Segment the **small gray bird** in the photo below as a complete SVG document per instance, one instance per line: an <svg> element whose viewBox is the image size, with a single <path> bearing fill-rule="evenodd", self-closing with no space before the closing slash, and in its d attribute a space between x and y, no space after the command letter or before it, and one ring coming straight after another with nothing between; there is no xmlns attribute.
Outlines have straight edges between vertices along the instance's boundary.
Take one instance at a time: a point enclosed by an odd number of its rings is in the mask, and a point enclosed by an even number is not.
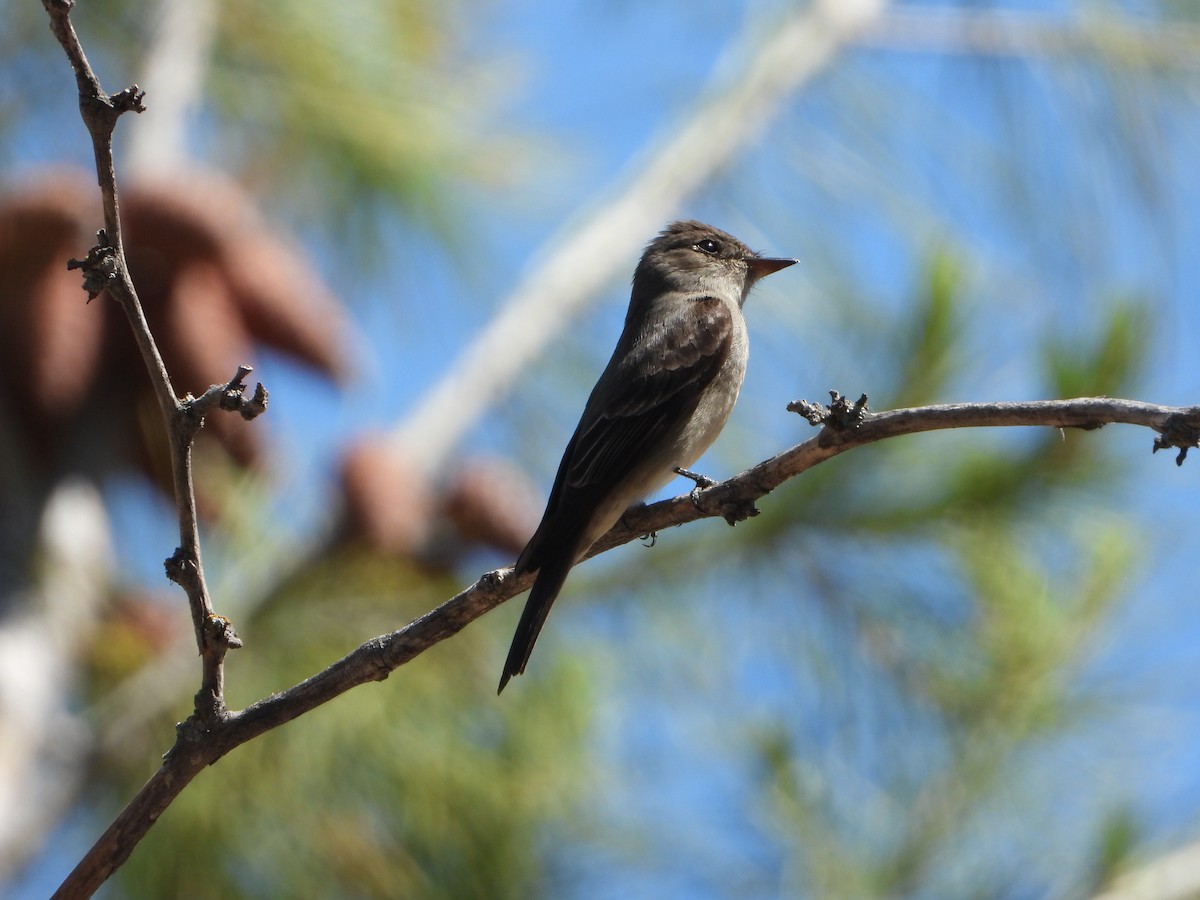
<svg viewBox="0 0 1200 900"><path fill-rule="evenodd" d="M541 523L515 564L515 573L538 572L512 642L499 685L498 694L513 675L524 672L538 634L571 568L630 506L672 479L676 469L691 466L708 448L725 425L743 384L749 345L741 307L757 280L797 262L793 259L761 257L728 233L696 221L675 222L649 243L634 274L630 304L616 349L591 393L579 423L563 455Z"/></svg>

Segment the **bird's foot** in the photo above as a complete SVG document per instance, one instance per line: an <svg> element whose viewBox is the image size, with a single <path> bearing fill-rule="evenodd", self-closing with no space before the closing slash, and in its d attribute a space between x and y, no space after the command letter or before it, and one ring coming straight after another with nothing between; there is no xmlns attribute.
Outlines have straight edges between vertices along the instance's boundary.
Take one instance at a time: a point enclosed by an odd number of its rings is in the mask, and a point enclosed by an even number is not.
<svg viewBox="0 0 1200 900"><path fill-rule="evenodd" d="M694 506L703 513L712 514L713 510L712 503L707 504L707 509L701 503L701 495L704 490L717 486L719 482L706 476L688 470L681 467L676 467L672 470L677 474L693 481L695 485L689 495ZM732 526L741 521L758 515L760 512L752 500L734 500L721 503L718 510L720 515Z"/></svg>
<svg viewBox="0 0 1200 900"><path fill-rule="evenodd" d="M719 482L704 475L677 466L673 468L673 472L680 476L688 479L694 482L695 486L692 490L689 495L694 505L699 508L699 500L701 492L706 489L715 486Z"/></svg>

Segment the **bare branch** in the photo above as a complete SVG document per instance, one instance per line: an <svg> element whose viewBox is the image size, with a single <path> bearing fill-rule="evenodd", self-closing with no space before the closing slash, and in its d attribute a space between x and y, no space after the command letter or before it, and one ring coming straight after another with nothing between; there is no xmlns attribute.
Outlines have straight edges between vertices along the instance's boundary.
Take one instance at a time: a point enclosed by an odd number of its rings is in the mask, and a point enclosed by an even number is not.
<svg viewBox="0 0 1200 900"><path fill-rule="evenodd" d="M182 586L187 594L202 664L202 684L196 696L195 711L166 763L82 860L55 895L63 897L89 897L126 858L158 816L209 759L202 753L188 753L186 735L203 734L206 725L226 717L223 687L223 662L226 651L242 646L230 622L215 613L206 586L202 567L191 463L191 444L205 414L215 407L236 411L250 419L265 410L268 396L260 384L250 400L244 399L242 382L251 369L243 365L228 384L211 388L199 398L178 399L127 270L111 141L118 120L125 111L143 112L144 93L135 85L113 95L106 94L89 63L69 18L73 0L42 0L53 32L67 55L76 77L81 115L92 141L105 220L96 244L83 260L70 260L69 268L82 270L89 298L105 291L120 304L130 324L168 429L174 488L181 542L166 564L168 576Z"/></svg>
<svg viewBox="0 0 1200 900"><path fill-rule="evenodd" d="M199 429L205 416L215 408L238 413L248 422L265 412L268 404L268 393L261 383L257 385L254 393L248 400L245 396L244 380L254 369L248 365L240 365L231 381L223 385L212 385L198 398L186 397L183 402L179 411L188 421L187 427L193 428L193 433Z"/></svg>
<svg viewBox="0 0 1200 900"><path fill-rule="evenodd" d="M1200 41L1200 28L1184 20L1159 21L1140 17L1097 14L1066 16L1053 12L1009 9L904 5L890 9L857 37L858 45L914 52L958 53L985 56L1012 57L1103 55L1121 59L1126 65L1148 65L1162 68L1195 69Z"/></svg>
<svg viewBox="0 0 1200 900"><path fill-rule="evenodd" d="M901 435L964 427L1033 426L1092 430L1114 423L1135 424L1163 433L1190 434L1188 446L1195 446L1200 430L1200 407L1180 408L1112 398L1088 398L1018 403L963 403L867 413L864 399L851 404L835 392L820 434L722 483L648 506L635 507L591 548L590 557L649 534L704 518L721 517L731 522L756 514L755 502L798 474L850 449ZM528 589L533 579L529 572L517 578L509 568L488 572L468 588L399 630L373 638L321 672L287 690L208 723L190 721L180 726L179 737L163 766L122 813L63 886L64 897L87 896L121 864L161 812L198 771L240 745L327 702L358 685L381 680L435 644L455 634L488 611ZM799 401L788 406L811 417L818 405Z"/></svg>
<svg viewBox="0 0 1200 900"><path fill-rule="evenodd" d="M67 266L83 270L85 288L92 298L103 289L121 305L130 324L168 428L174 488L181 543L166 564L168 576L185 589L189 601L196 641L202 660L203 676L195 713L204 722L225 715L222 667L226 651L240 645L231 629L212 625L226 620L216 614L207 590L202 566L191 462L192 442L207 413L216 407L239 412L244 418L253 418L266 408L267 394L260 384L250 401L244 398L242 382L251 369L243 365L227 385L211 387L201 398L178 398L146 319L125 259L111 139L120 115L128 111L142 112L144 93L135 85L111 96L105 93L89 63L69 18L72 0L43 0L53 31L71 62L79 89L81 114L92 140L104 210L105 228L98 232L98 242L83 260L71 260Z"/></svg>

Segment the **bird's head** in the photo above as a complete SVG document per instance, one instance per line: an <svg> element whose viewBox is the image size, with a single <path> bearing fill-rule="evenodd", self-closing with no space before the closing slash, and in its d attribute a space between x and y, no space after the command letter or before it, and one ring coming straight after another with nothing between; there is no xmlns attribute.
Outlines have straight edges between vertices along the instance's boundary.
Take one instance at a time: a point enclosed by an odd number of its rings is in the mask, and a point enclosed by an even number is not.
<svg viewBox="0 0 1200 900"><path fill-rule="evenodd" d="M796 259L763 257L729 234L710 225L692 220L672 223L648 244L634 275L635 292L640 288L655 294L665 290L710 294L735 300L741 306L753 284L763 277L795 263Z"/></svg>

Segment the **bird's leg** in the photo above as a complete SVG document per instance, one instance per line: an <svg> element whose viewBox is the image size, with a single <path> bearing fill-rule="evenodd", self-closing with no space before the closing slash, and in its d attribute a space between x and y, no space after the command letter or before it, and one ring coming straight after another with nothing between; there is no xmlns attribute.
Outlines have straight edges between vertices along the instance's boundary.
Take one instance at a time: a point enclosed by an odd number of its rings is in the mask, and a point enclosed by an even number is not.
<svg viewBox="0 0 1200 900"><path fill-rule="evenodd" d="M673 468L673 472L694 482L695 486L690 493L690 498L695 505L699 508L699 498L702 490L715 486L719 482L704 475L677 466Z"/></svg>
<svg viewBox="0 0 1200 900"><path fill-rule="evenodd" d="M758 515L759 511L752 500L736 500L723 504L720 513L731 526L741 521ZM695 482L695 486L689 495L694 505L702 512L707 512L701 507L700 500L701 491L716 486L719 482L708 477L676 466L673 471L677 474Z"/></svg>

